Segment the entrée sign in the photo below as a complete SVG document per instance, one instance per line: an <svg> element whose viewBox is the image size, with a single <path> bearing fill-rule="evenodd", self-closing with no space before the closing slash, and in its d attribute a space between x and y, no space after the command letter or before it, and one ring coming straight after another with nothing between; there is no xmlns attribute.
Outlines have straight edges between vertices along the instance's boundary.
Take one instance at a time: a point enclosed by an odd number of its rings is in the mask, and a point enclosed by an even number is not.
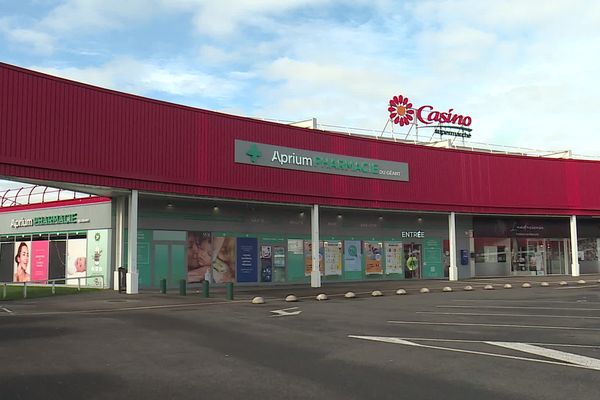
<svg viewBox="0 0 600 400"><path fill-rule="evenodd" d="M450 109L446 112L442 112L435 110L433 106L429 105L424 105L415 109L407 97L401 95L390 98L388 110L390 113L390 119L396 124L401 126L411 124L415 116L421 122L428 125L435 122L440 123L447 123L465 126L470 126L472 122L472 117L453 113L454 109Z"/></svg>

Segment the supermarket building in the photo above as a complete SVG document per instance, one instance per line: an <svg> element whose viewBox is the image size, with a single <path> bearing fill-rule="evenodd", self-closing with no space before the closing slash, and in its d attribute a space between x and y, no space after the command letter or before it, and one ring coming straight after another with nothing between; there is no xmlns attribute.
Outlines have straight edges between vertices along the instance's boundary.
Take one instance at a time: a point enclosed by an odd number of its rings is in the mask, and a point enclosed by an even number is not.
<svg viewBox="0 0 600 400"><path fill-rule="evenodd" d="M0 63L0 178L51 186L97 195L89 198L24 205L17 195L3 197L0 209L0 282L16 280L19 251L29 250L29 262L22 264L31 282L90 275L88 286L114 287L116 267L127 265L127 293L137 293L139 289L157 287L162 278L174 287L180 279L254 285L286 283L321 285L329 282L418 279L463 279L468 277L559 274L576 276L600 272L600 185L600 165L598 161L498 153L338 133L223 114L139 97L62 79Z"/></svg>

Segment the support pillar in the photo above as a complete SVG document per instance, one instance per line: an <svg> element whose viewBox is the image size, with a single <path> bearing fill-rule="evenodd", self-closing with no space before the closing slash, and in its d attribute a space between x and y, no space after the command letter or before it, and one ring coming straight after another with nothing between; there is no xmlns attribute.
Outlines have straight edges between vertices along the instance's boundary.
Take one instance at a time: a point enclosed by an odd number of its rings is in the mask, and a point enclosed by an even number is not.
<svg viewBox="0 0 600 400"><path fill-rule="evenodd" d="M128 270L126 276L126 294L137 294L138 290L137 252L138 210L138 190L132 190L129 199L128 230Z"/></svg>
<svg viewBox="0 0 600 400"><path fill-rule="evenodd" d="M315 204L311 211L311 232L312 254L311 284L311 287L321 287L321 278L319 264L320 264L319 259L319 210L318 205Z"/></svg>
<svg viewBox="0 0 600 400"><path fill-rule="evenodd" d="M119 291L119 277L118 268L123 266L124 256L123 258L124 242L123 232L125 213L125 197L119 197L116 199L115 210L115 262L113 274L113 288L115 291Z"/></svg>
<svg viewBox="0 0 600 400"><path fill-rule="evenodd" d="M455 213L451 212L449 216L449 246L450 256L449 277L449 281L458 281L458 272L456 252L456 222Z"/></svg>
<svg viewBox="0 0 600 400"><path fill-rule="evenodd" d="M570 225L571 247L571 272L573 277L580 277L580 268L578 260L578 250L577 223L576 216L574 215L570 217Z"/></svg>

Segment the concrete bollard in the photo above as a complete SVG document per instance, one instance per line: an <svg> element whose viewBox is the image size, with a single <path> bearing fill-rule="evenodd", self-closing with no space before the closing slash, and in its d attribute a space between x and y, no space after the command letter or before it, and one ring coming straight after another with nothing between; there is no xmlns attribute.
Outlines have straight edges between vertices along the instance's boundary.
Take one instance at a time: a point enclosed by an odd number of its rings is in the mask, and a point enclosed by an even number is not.
<svg viewBox="0 0 600 400"><path fill-rule="evenodd" d="M542 287L548 287L551 285L547 282L541 282L540 285Z"/></svg>
<svg viewBox="0 0 600 400"><path fill-rule="evenodd" d="M559 284L561 286L567 286L568 284L568 282L564 281L560 281Z"/></svg>
<svg viewBox="0 0 600 400"><path fill-rule="evenodd" d="M420 291L420 293L424 294L426 293L430 293L430 290L427 288L421 288Z"/></svg>
<svg viewBox="0 0 600 400"><path fill-rule="evenodd" d="M470 285L468 285L464 287L464 291L473 291L473 287Z"/></svg>
<svg viewBox="0 0 600 400"><path fill-rule="evenodd" d="M484 290L494 290L494 286L490 284L484 286Z"/></svg>
<svg viewBox="0 0 600 400"><path fill-rule="evenodd" d="M259 296L255 297L254 297L251 302L253 304L264 304L265 302L264 298Z"/></svg>
<svg viewBox="0 0 600 400"><path fill-rule="evenodd" d="M355 298L356 298L356 296L354 292L350 291L346 293L345 293L344 297L348 299Z"/></svg>
<svg viewBox="0 0 600 400"><path fill-rule="evenodd" d="M398 289L396 292L397 295L406 295L407 293L405 289Z"/></svg>
<svg viewBox="0 0 600 400"><path fill-rule="evenodd" d="M582 279L578 281L577 284L581 285L585 285L586 283L586 281Z"/></svg>
<svg viewBox="0 0 600 400"><path fill-rule="evenodd" d="M317 294L316 300L321 301L323 301L328 300L328 296L326 294L322 293L318 295Z"/></svg>
<svg viewBox="0 0 600 400"><path fill-rule="evenodd" d="M507 285L506 283L503 287L506 289L511 289L512 287L512 285L507 283Z"/></svg>
<svg viewBox="0 0 600 400"><path fill-rule="evenodd" d="M454 290L451 287L447 286L442 289L444 293L445 292L451 292Z"/></svg>
<svg viewBox="0 0 600 400"><path fill-rule="evenodd" d="M526 282L527 283L523 283L522 286L522 288L530 288L532 287L531 284Z"/></svg>
<svg viewBox="0 0 600 400"><path fill-rule="evenodd" d="M298 298L294 295L293 294L291 295L286 296L285 301L288 302L297 302L298 300Z"/></svg>
<svg viewBox="0 0 600 400"><path fill-rule="evenodd" d="M373 291L371 295L374 297L384 296L383 295L382 291L376 290L374 291Z"/></svg>

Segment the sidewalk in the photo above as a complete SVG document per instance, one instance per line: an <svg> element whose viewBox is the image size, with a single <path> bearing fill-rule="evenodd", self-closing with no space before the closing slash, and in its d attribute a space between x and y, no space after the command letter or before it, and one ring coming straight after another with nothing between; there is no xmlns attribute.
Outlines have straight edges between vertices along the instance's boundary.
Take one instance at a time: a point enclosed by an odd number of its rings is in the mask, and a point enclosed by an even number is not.
<svg viewBox="0 0 600 400"><path fill-rule="evenodd" d="M187 296L181 296L178 289L171 289L164 295L157 290L144 290L134 296L109 290L24 300L0 301L0 309L5 308L11 311L12 315L67 313L96 313L106 311L121 311L161 308L182 308L203 305L248 302L257 295L269 300L282 300L288 295L293 294L300 298L314 298L317 294L324 293L331 297L341 296L351 290L358 295L370 293L374 290L379 290L388 295L394 294L397 289L403 288L409 293L418 293L420 289L426 287L432 292L441 292L443 287L448 286L455 290L464 290L465 285L470 285L476 290L482 290L484 286L490 284L499 289L506 283L510 283L515 288L526 282L538 287L541 282L547 282L552 286L557 287L560 281L567 281L569 286L580 286L577 282L581 279L587 281L586 286L599 287L600 273L575 278L570 276L527 276L488 278L479 278L450 282L446 280L401 280L389 281L324 283L321 288L312 288L307 284L260 286L234 286L234 302L227 300L224 286L215 286L210 288L210 298L203 297L201 287L195 285L187 288ZM8 315L0 312L3 317Z"/></svg>

